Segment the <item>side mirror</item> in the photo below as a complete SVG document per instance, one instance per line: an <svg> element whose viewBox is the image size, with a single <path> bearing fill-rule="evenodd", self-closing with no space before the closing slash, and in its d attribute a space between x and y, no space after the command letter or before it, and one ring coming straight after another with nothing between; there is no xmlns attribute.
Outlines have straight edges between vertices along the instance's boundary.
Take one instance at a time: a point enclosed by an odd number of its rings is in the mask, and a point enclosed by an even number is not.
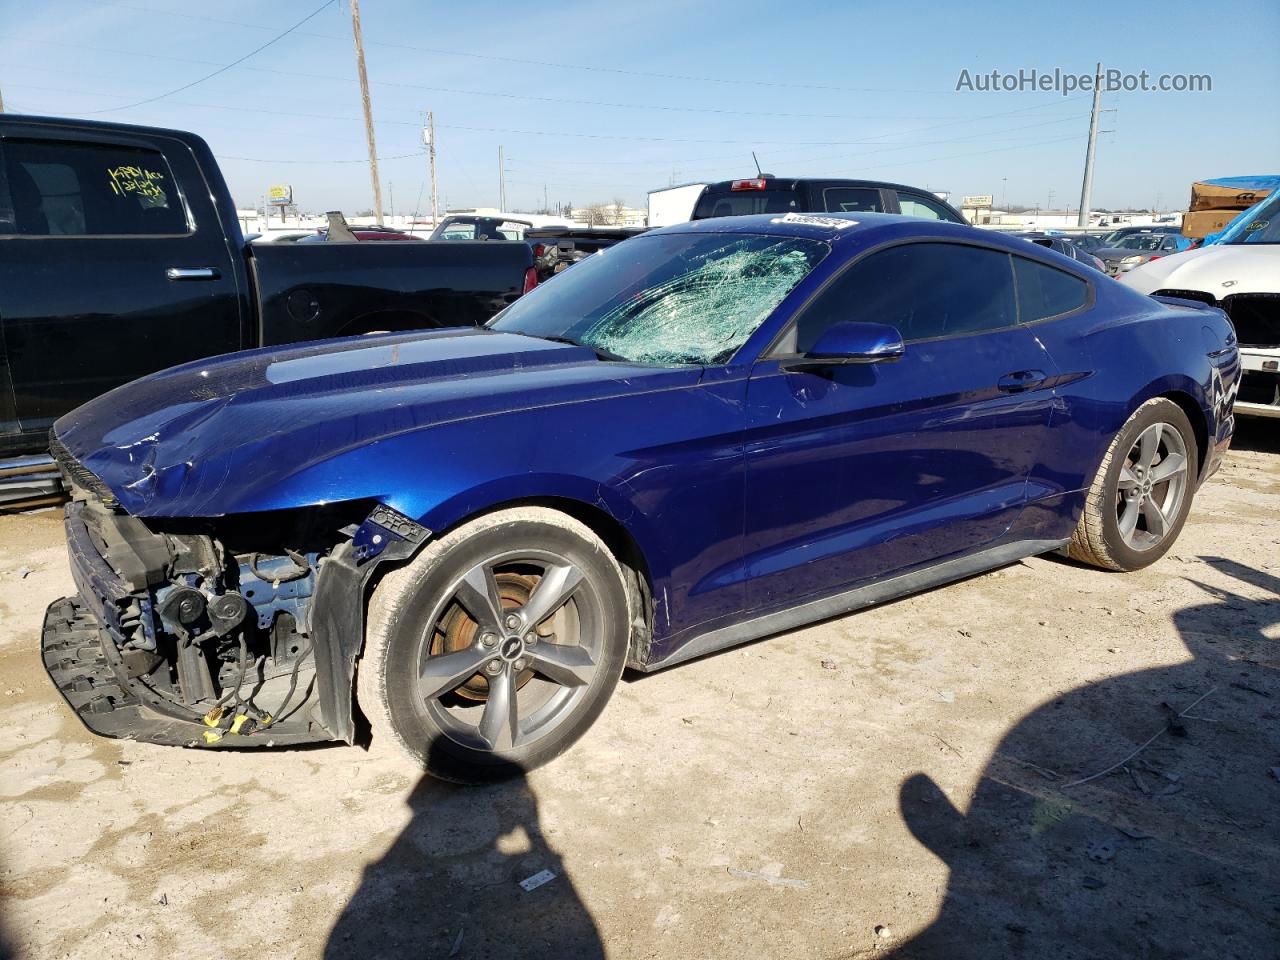
<svg viewBox="0 0 1280 960"><path fill-rule="evenodd" d="M891 326L877 323L847 321L832 325L818 339L811 349L802 356L785 360L782 364L783 369L790 370L848 364L860 364L897 361L903 354L905 349L899 330Z"/></svg>

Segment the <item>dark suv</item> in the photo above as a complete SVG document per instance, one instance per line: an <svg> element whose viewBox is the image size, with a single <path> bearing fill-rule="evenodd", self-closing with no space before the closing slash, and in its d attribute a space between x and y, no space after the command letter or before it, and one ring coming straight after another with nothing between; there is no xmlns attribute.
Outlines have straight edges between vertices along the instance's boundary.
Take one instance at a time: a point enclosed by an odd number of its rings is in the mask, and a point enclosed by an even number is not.
<svg viewBox="0 0 1280 960"><path fill-rule="evenodd" d="M783 178L764 175L753 178L725 181L708 185L697 200L691 219L770 213L813 212L872 212L900 214L966 224L962 214L927 190L897 184L863 180L835 179Z"/></svg>

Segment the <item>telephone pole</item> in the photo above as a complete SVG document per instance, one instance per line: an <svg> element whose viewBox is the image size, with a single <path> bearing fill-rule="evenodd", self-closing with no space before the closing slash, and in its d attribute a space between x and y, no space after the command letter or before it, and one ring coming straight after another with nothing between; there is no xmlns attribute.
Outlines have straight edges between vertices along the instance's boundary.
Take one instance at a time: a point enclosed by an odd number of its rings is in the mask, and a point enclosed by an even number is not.
<svg viewBox="0 0 1280 960"><path fill-rule="evenodd" d="M359 80L361 91L368 149L376 221L380 226L384 221L382 207L380 179L378 172L375 137L365 61L359 10L359 0L350 0Z"/></svg>
<svg viewBox="0 0 1280 960"><path fill-rule="evenodd" d="M505 169L503 151L501 144L498 149L499 187L499 211L505 211Z"/></svg>
<svg viewBox="0 0 1280 960"><path fill-rule="evenodd" d="M436 166L436 149L434 131L434 119L432 111L428 111L426 135L430 166L431 200L431 206L433 229L438 223L438 202Z"/></svg>
<svg viewBox="0 0 1280 960"><path fill-rule="evenodd" d="M1103 69L1100 61L1096 67L1085 167L1077 226L1087 227L1091 202L1091 196L1100 105Z"/></svg>

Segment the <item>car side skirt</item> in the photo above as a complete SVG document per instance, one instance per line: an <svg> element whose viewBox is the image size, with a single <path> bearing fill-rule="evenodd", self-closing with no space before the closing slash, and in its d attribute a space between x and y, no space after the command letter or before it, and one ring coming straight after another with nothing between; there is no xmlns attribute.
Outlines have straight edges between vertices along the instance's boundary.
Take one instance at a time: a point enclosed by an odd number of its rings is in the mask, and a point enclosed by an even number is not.
<svg viewBox="0 0 1280 960"><path fill-rule="evenodd" d="M1069 544L1070 538L1056 540L1018 540L938 563L900 575L696 635L659 660L637 666L644 672L653 672L734 646L811 623L852 612L856 610L978 574L1025 558L1058 550Z"/></svg>

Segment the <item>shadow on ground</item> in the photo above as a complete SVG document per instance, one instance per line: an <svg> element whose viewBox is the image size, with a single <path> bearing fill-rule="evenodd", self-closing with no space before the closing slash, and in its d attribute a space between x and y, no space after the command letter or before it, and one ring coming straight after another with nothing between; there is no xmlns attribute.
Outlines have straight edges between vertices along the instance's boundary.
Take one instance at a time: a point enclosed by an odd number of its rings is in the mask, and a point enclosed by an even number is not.
<svg viewBox="0 0 1280 960"><path fill-rule="evenodd" d="M1236 416L1236 430L1232 440L1232 448L1236 450L1244 450L1268 453L1280 453L1280 419L1245 416Z"/></svg>
<svg viewBox="0 0 1280 960"><path fill-rule="evenodd" d="M1205 603L1177 611L1173 620L1193 659L1183 663L1114 677L1072 691L1040 707L1017 724L995 751L966 812L960 812L926 774L916 774L900 786L901 813L914 836L951 868L948 889L935 923L891 954L896 958L1210 958L1274 958L1280 955L1280 785L1272 768L1280 767L1280 642L1267 636L1280 622L1280 578L1228 560L1201 557L1186 576L1205 591ZM1208 585L1210 569L1241 586L1226 590Z"/></svg>
<svg viewBox="0 0 1280 960"><path fill-rule="evenodd" d="M424 776L408 798L413 819L384 856L366 869L360 886L334 926L324 953L326 960L418 960L425 957L602 959L605 954L596 926L582 903L558 855L541 832L536 796L519 770L510 781L487 787L458 787ZM528 892L519 883L547 869L555 877Z"/></svg>

